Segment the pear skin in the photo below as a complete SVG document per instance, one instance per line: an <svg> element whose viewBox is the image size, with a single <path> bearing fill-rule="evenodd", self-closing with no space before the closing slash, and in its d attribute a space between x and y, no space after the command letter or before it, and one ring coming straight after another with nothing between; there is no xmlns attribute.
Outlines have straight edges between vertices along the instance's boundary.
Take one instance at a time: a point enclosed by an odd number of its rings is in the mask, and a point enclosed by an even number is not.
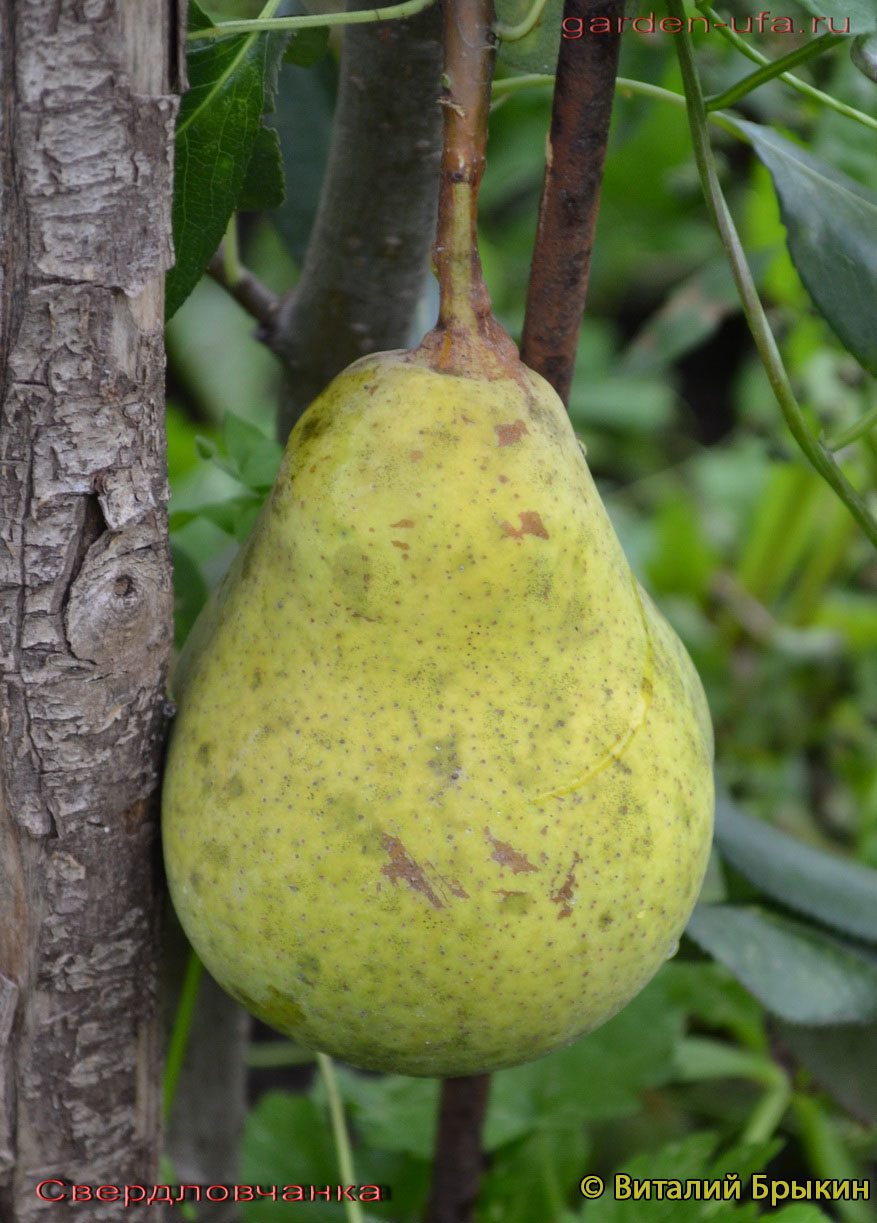
<svg viewBox="0 0 877 1223"><path fill-rule="evenodd" d="M297 1041L364 1068L416 1075L469 1075L524 1062L567 1044L607 1020L641 989L674 949L699 892L709 850L713 814L712 730L700 681L682 645L631 574L560 400L546 382L530 370L479 378L437 372L420 350L372 355L346 369L309 408L291 437L276 483L250 538L194 629L174 682L179 708L170 744L163 800L164 851L172 898L187 935L216 981L261 1019Z"/></svg>

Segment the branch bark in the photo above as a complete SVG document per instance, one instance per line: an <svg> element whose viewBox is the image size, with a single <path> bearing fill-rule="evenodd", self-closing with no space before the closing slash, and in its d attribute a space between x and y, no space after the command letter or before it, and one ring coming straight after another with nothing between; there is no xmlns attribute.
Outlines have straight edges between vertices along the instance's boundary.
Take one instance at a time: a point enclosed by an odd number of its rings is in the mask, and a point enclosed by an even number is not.
<svg viewBox="0 0 877 1223"><path fill-rule="evenodd" d="M443 1080L438 1126L431 1193L426 1223L468 1223L473 1217L484 1166L484 1158L481 1147L481 1135L487 1104L491 1075L485 1074Z"/></svg>
<svg viewBox="0 0 877 1223"><path fill-rule="evenodd" d="M429 248L434 234L440 141L441 21L437 4L424 12L406 20L351 27L345 30L333 140L318 212L298 287L284 304L268 341L284 362L286 377L278 418L278 433L284 441L296 419L331 379L354 360L370 352L406 346L425 277ZM350 8L365 7L355 0Z"/></svg>
<svg viewBox="0 0 877 1223"><path fill-rule="evenodd" d="M538 227L532 259L521 348L521 360L550 382L566 404L573 377L581 320L586 296L620 46L619 20L624 14L624 0L565 0L563 18L581 20L584 33L581 39L561 38ZM591 23L598 18L608 18L612 33L591 33Z"/></svg>
<svg viewBox="0 0 877 1223"><path fill-rule="evenodd" d="M171 642L172 599L165 510L167 497L163 410L163 273L172 261L170 206L175 100L170 94L175 1L0 0L0 211L0 724L0 1217L7 1223L28 1223L45 1209L34 1191L42 1179L90 1185L155 1182L160 1113L157 979L159 892L156 796L165 718L164 683ZM87 1215L96 1223L118 1218L119 1205L92 1200Z"/></svg>

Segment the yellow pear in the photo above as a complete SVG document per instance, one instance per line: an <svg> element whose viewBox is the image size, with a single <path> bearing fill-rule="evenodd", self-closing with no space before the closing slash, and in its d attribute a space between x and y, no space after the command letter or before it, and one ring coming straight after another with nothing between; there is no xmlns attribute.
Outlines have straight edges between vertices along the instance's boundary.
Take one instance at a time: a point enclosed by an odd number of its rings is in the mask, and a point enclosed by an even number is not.
<svg viewBox="0 0 877 1223"><path fill-rule="evenodd" d="M173 901L190 941L216 980L256 1015L296 1040L365 1068L419 1075L464 1075L516 1064L563 1046L606 1020L636 994L674 949L698 893L707 860L713 809L711 726L700 682L679 640L634 580L559 398L545 381L516 361L472 364L473 374L438 370L434 348L364 357L338 376L300 420L290 439L276 484L248 542L195 627L177 675L178 713L170 746L163 802L165 860Z"/></svg>

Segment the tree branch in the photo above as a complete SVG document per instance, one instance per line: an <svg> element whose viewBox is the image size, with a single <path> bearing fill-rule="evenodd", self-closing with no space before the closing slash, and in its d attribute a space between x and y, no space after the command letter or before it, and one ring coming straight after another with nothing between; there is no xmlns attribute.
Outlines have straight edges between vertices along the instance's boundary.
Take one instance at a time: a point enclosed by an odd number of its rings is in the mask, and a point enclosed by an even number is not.
<svg viewBox="0 0 877 1223"><path fill-rule="evenodd" d="M410 342L413 319L423 285L434 227L440 139L441 16L437 5L409 19L351 27L345 30L333 140L319 207L298 287L283 303L269 342L284 363L286 376L277 429L283 440L300 414L332 378L355 359L370 352L403 346Z"/></svg>
<svg viewBox="0 0 877 1223"><path fill-rule="evenodd" d="M208 273L219 284L260 324L258 338L270 344L277 321L281 303L281 298L269 289L250 271L241 264L235 278L229 278L221 247L213 257L208 267Z"/></svg>
<svg viewBox="0 0 877 1223"><path fill-rule="evenodd" d="M447 1079L443 1081L430 1201L427 1216L427 1223L468 1223L473 1217L484 1163L480 1139L489 1094L490 1074Z"/></svg>
<svg viewBox="0 0 877 1223"><path fill-rule="evenodd" d="M563 18L582 21L582 38L562 38L557 69L547 161L532 261L521 349L522 361L550 381L565 403L569 395L588 280L620 44L617 24L624 11L624 0L565 0ZM595 18L608 18L612 33L590 33Z"/></svg>

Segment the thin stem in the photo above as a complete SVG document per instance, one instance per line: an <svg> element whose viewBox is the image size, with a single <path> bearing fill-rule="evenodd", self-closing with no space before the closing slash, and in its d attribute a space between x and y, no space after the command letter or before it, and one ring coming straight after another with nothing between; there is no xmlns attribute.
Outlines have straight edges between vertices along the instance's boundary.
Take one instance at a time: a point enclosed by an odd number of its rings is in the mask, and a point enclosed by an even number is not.
<svg viewBox="0 0 877 1223"><path fill-rule="evenodd" d="M768 378L789 429L808 461L835 491L862 527L870 540L877 546L877 523L862 498L810 431L794 395L772 332L756 290L736 229L718 180L709 140L705 103L695 63L691 39L686 25L682 0L668 0L668 9L682 24L677 39L677 49L688 105L694 153L706 201L724 246L748 324Z"/></svg>
<svg viewBox="0 0 877 1223"><path fill-rule="evenodd" d="M651 83L631 78L617 77L615 83L615 92L623 96L636 94L667 102L681 109L686 109L685 95ZM553 85L555 78L552 74L523 74L519 76L503 78L492 83L491 98L498 99L507 97L525 89L545 85ZM748 143L747 139L732 117L720 111L709 111L708 120L737 139Z"/></svg>
<svg viewBox="0 0 877 1223"><path fill-rule="evenodd" d="M780 1070L777 1081L767 1087L758 1100L740 1137L741 1144L764 1143L772 1137L788 1108L791 1098L791 1088L788 1077Z"/></svg>
<svg viewBox="0 0 877 1223"><path fill-rule="evenodd" d="M535 0L529 11L519 23L512 25L507 25L501 22L496 22L493 28L496 35L501 41L508 42L517 41L523 38L533 29L540 19L546 6L547 0Z"/></svg>
<svg viewBox="0 0 877 1223"><path fill-rule="evenodd" d="M817 1177L844 1180L854 1180L860 1178L862 1170L853 1158L840 1137L831 1118L818 1100L800 1091L793 1096L792 1102L801 1142L806 1153L808 1164ZM838 1200L837 1205L839 1216L847 1223L869 1223L874 1219L870 1207L863 1201L846 1201Z"/></svg>
<svg viewBox="0 0 877 1223"><path fill-rule="evenodd" d="M171 1113L186 1052L203 971L203 965L194 951L190 949L166 1057L163 1088L163 1115L166 1123Z"/></svg>
<svg viewBox="0 0 877 1223"><path fill-rule="evenodd" d="M345 1118L343 1104L338 1088L332 1058L322 1053L317 1053L316 1057L327 1094L328 1099L334 1139L341 1178L345 1185L356 1185L356 1181L351 1146ZM364 1217L359 1200L345 1198L345 1207L348 1223L364 1223Z"/></svg>
<svg viewBox="0 0 877 1223"><path fill-rule="evenodd" d="M779 79L800 93L877 132L877 119L845 103L788 72L783 72ZM742 54L754 62L763 65L771 63L770 59L753 47L726 23L720 23L720 14L709 4L699 3L698 8L710 18L718 32Z"/></svg>
<svg viewBox="0 0 877 1223"><path fill-rule="evenodd" d="M707 98L705 102L708 111L732 104L767 82L781 76L787 70L822 54L843 40L844 36L825 33L817 39L802 45L776 61L769 61L758 69L721 93Z"/></svg>
<svg viewBox="0 0 877 1223"><path fill-rule="evenodd" d="M685 95L650 83L629 78L617 77L616 82L616 91L622 95L637 94L670 103L681 108L686 108L687 104ZM708 114L709 121L740 140L748 142L733 118L722 111L712 110Z"/></svg>
<svg viewBox="0 0 877 1223"><path fill-rule="evenodd" d="M229 293L250 315L260 323L259 338L270 345L279 310L281 299L257 279L251 271L232 258L229 265L226 260L226 241L213 257L207 269L209 275Z"/></svg>
<svg viewBox="0 0 877 1223"><path fill-rule="evenodd" d="M224 22L207 28L190 31L187 37L191 41L211 40L231 35L302 30L302 29L371 23L403 18L416 14L429 7L435 0L405 0L405 2L387 7L325 14L309 14L292 17L270 18L266 12L255 19ZM279 0L272 4L272 12L279 6Z"/></svg>
<svg viewBox="0 0 877 1223"><path fill-rule="evenodd" d="M492 82L491 91L491 97L496 98L514 93L527 88L540 85L553 85L555 79L553 74L534 73L502 78Z"/></svg>
<svg viewBox="0 0 877 1223"><path fill-rule="evenodd" d="M863 415L863 416L833 438L824 442L825 448L833 453L842 449L863 437L873 428L877 425L877 403Z"/></svg>

